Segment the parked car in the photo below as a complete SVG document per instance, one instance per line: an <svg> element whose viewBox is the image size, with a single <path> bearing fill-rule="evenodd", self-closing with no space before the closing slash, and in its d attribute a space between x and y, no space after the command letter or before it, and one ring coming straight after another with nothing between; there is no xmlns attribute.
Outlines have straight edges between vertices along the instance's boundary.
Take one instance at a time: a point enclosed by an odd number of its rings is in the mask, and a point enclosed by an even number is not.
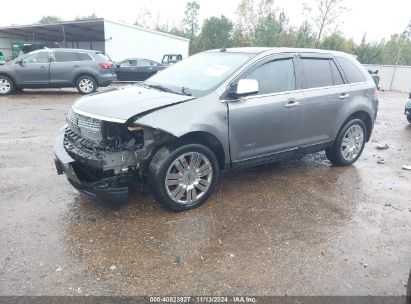
<svg viewBox="0 0 411 304"><path fill-rule="evenodd" d="M190 57L155 75L143 83L80 99L72 106L67 115L68 126L62 129L55 142L54 149L56 167L59 174L65 173L71 184L80 191L103 200L123 202L127 200L129 187L138 182L146 181L154 197L167 208L174 211L186 210L200 206L208 199L218 181L220 171L247 166L251 166L324 150L331 163L340 166L352 165L359 158L371 135L378 108L376 86L369 74L356 59L346 53L318 50L271 48L240 48L208 51Z"/></svg>
<svg viewBox="0 0 411 304"><path fill-rule="evenodd" d="M153 75L167 67L167 66L154 61L153 60L137 58L130 58L117 63L115 66L114 70L116 74L118 81L143 81L147 79Z"/></svg>
<svg viewBox="0 0 411 304"><path fill-rule="evenodd" d="M0 54L0 65L3 64L5 64L6 60L5 57L1 51Z"/></svg>
<svg viewBox="0 0 411 304"><path fill-rule="evenodd" d="M32 88L52 88L77 87L78 91L83 94L93 93L99 86L103 87L109 85L115 80L115 76L112 71L112 64L108 62L105 56L100 51L73 49L42 49L31 52L1 66L0 67L0 95L12 94L15 89Z"/></svg>
<svg viewBox="0 0 411 304"><path fill-rule="evenodd" d="M180 54L165 54L162 59L162 61L161 63L165 65L168 65L176 63L182 60L182 55Z"/></svg>
<svg viewBox="0 0 411 304"><path fill-rule="evenodd" d="M377 87L377 89L379 89L380 77L378 73L380 72L377 70L373 71L373 70L368 69L368 71L375 83Z"/></svg>
<svg viewBox="0 0 411 304"><path fill-rule="evenodd" d="M409 98L405 106L404 114L405 114L407 119L410 124L411 122L411 90L409 93Z"/></svg>

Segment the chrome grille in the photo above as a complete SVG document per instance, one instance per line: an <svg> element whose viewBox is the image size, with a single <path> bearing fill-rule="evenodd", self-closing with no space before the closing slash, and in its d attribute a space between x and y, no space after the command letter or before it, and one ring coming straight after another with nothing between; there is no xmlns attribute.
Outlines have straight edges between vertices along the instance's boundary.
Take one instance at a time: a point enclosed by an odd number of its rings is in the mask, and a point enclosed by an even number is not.
<svg viewBox="0 0 411 304"><path fill-rule="evenodd" d="M93 142L97 143L102 141L101 126L101 121L97 119L89 117L76 113L70 108L66 116L69 127L75 134L83 138Z"/></svg>

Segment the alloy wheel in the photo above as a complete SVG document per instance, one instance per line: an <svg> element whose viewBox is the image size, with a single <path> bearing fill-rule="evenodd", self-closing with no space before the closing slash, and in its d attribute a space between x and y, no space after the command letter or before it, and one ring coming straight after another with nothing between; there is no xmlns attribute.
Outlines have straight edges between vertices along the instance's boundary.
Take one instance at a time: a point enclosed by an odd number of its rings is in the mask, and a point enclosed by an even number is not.
<svg viewBox="0 0 411 304"><path fill-rule="evenodd" d="M364 132L362 127L358 125L355 124L350 127L346 132L343 138L342 144L341 147L341 153L344 159L348 161L351 161L355 159L360 153L363 147L364 141Z"/></svg>
<svg viewBox="0 0 411 304"><path fill-rule="evenodd" d="M84 78L80 80L79 85L80 88L82 92L87 93L88 93L92 92L94 88L94 84L90 79Z"/></svg>
<svg viewBox="0 0 411 304"><path fill-rule="evenodd" d="M174 160L168 169L165 179L165 185L168 196L175 202L181 204L190 204L194 203L204 196L211 187L213 176L213 168L209 159L201 153L197 152L189 152L180 156Z"/></svg>
<svg viewBox="0 0 411 304"><path fill-rule="evenodd" d="M6 94L11 90L11 86L10 82L6 79L4 78L0 78L0 93L2 94Z"/></svg>

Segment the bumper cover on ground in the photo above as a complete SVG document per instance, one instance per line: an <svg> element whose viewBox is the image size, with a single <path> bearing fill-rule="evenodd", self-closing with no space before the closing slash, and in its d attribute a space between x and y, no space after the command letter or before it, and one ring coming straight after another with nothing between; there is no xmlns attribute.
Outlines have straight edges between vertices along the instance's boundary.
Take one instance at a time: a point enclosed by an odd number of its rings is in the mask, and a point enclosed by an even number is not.
<svg viewBox="0 0 411 304"><path fill-rule="evenodd" d="M55 166L58 174L65 174L70 183L79 191L100 201L107 203L121 204L127 202L129 190L128 187L113 187L106 183L103 187L101 182L93 183L88 183L80 180L74 170L72 165L75 161L65 150L63 145L64 135L64 127L60 132L55 141L53 150Z"/></svg>

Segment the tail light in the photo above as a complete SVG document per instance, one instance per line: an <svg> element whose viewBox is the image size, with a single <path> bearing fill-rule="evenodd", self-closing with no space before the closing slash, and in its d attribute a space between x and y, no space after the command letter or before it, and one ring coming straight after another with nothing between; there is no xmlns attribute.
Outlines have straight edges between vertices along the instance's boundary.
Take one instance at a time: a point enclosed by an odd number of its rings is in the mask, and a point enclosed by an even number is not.
<svg viewBox="0 0 411 304"><path fill-rule="evenodd" d="M99 63L99 66L103 69L110 69L112 68L112 64L110 63Z"/></svg>
<svg viewBox="0 0 411 304"><path fill-rule="evenodd" d="M374 96L375 100L378 100L379 96L379 93L377 87L374 92Z"/></svg>

